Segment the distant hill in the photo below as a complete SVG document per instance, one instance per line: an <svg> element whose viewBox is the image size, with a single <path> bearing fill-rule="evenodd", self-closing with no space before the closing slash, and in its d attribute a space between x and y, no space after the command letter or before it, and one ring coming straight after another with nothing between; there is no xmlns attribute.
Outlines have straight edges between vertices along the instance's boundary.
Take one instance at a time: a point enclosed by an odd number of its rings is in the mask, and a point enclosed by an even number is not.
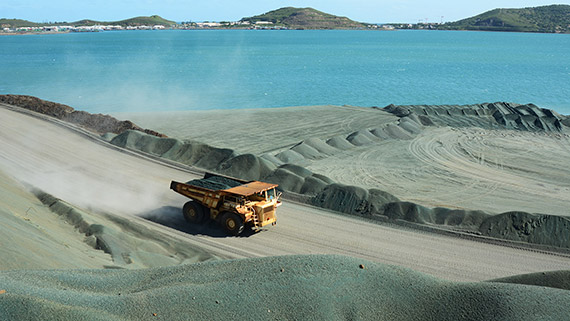
<svg viewBox="0 0 570 321"><path fill-rule="evenodd" d="M176 24L176 22L165 19L157 15L153 15L151 16L143 16L117 21L112 21L108 22L86 19L74 22L50 23L38 23L17 19L0 19L0 26L3 28L34 27L38 26L55 25L53 24L62 25L84 26L101 25L119 25L124 27L131 26L140 26L145 25L149 26L158 25L163 25L168 26Z"/></svg>
<svg viewBox="0 0 570 321"><path fill-rule="evenodd" d="M131 26L152 25L165 25L167 26L176 24L176 22L165 19L157 15L153 15L148 17L144 16L137 17L119 21L111 22L110 24L125 26Z"/></svg>
<svg viewBox="0 0 570 321"><path fill-rule="evenodd" d="M9 28L30 27L35 27L39 25L38 23L31 22L26 20L16 19L7 19L4 18L0 19L0 28Z"/></svg>
<svg viewBox="0 0 570 321"><path fill-rule="evenodd" d="M357 22L345 17L336 16L322 12L312 8L303 8L285 7L252 17L247 17L240 20L243 22L249 22L253 24L257 22L270 22L275 25L282 26L294 29L352 29L365 27L362 23Z"/></svg>
<svg viewBox="0 0 570 321"><path fill-rule="evenodd" d="M149 26L156 25L163 25L167 26L176 24L176 22L165 19L157 15L153 15L151 16L143 16L117 21L106 22L90 20L81 20L76 22L70 23L76 26L104 25L119 25L124 27L131 26L140 26L145 25Z"/></svg>
<svg viewBox="0 0 570 321"><path fill-rule="evenodd" d="M552 5L546 6L517 9L495 9L476 16L443 25L438 29L459 30L509 31L520 32L566 33L570 33L570 5Z"/></svg>

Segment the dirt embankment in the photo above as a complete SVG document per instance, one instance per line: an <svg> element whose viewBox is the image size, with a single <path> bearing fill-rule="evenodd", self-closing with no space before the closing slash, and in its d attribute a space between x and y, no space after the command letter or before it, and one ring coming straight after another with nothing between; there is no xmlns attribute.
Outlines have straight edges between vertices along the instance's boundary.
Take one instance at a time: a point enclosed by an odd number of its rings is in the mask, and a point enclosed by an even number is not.
<svg viewBox="0 0 570 321"><path fill-rule="evenodd" d="M40 99L32 96L16 95L0 95L0 103L21 107L33 111L75 124L86 129L94 132L100 134L110 133L119 134L127 130L135 130L143 132L147 134L159 137L167 137L165 135L149 129L144 129L129 121L120 121L108 115L98 114L93 114L83 111L78 111L69 106Z"/></svg>
<svg viewBox="0 0 570 321"><path fill-rule="evenodd" d="M113 262L112 268L139 268L200 262L215 259L212 255L198 248L194 248L160 233L155 232L145 227L118 216L99 214L112 224L103 225L95 222L94 215L90 214L48 194L39 190L32 191L44 205L48 207L50 211L58 215L80 233L85 235L84 242L96 250L100 250L110 255Z"/></svg>

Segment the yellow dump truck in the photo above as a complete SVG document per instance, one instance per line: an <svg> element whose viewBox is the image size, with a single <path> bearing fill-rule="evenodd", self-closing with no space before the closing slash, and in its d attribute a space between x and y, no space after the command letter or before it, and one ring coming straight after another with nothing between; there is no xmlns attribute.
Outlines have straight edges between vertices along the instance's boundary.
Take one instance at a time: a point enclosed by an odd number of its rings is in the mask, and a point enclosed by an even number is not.
<svg viewBox="0 0 570 321"><path fill-rule="evenodd" d="M281 194L275 190L278 185L256 181L247 181L225 176L210 173L206 173L204 178L194 180L184 183L172 181L170 187L173 191L192 199L183 206L183 216L190 223L201 223L207 220L213 220L218 221L228 234L237 235L241 234L247 225L257 231L266 225L276 225L276 208L281 205L279 198Z"/></svg>

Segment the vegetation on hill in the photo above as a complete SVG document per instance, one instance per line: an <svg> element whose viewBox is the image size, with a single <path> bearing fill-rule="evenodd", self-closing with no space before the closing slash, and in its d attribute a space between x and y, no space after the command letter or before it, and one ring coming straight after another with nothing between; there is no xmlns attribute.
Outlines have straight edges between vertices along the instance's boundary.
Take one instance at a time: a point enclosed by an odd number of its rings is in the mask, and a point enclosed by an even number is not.
<svg viewBox="0 0 570 321"><path fill-rule="evenodd" d="M10 28L31 27L35 27L39 25L36 23L25 20L19 19L7 19L4 18L0 19L0 28Z"/></svg>
<svg viewBox="0 0 570 321"><path fill-rule="evenodd" d="M157 15L150 16L144 16L136 17L119 21L105 22L90 20L81 20L76 22L70 23L76 26L106 25L117 25L125 27L130 26L140 26L147 25L145 26L159 25L163 25L168 26L176 24L176 22L165 19Z"/></svg>
<svg viewBox="0 0 570 321"><path fill-rule="evenodd" d="M127 26L131 26L152 25L163 25L167 26L176 24L176 22L165 19L157 15L153 15L148 17L144 16L137 17L129 19L118 21L109 23L115 25Z"/></svg>
<svg viewBox="0 0 570 321"><path fill-rule="evenodd" d="M548 5L550 6L533 7L518 9L495 9L472 17L440 25L436 24L428 25L429 29L450 30L512 31L519 32L566 33L570 33L570 5ZM278 27L286 27L290 29L354 29L367 28L365 24L354 21L348 18L325 13L312 8L285 7L256 16L242 18L240 22L248 22L252 24L263 24ZM157 15L143 16L117 21L105 22L86 19L74 22L61 22L39 23L18 19L0 19L0 28L9 28L32 27L55 25L91 26L96 25L118 25L124 27L151 26L158 25L171 26L177 23L173 21L167 20ZM406 24L395 27L407 29L425 29L426 24L410 25ZM234 24L225 23L220 27L224 28Z"/></svg>
<svg viewBox="0 0 570 321"><path fill-rule="evenodd" d="M319 11L312 8L303 8L285 7L252 17L247 17L240 20L243 22L249 22L253 24L260 22L269 22L275 25L296 29L352 29L365 27L362 23L357 22L345 17L336 16Z"/></svg>
<svg viewBox="0 0 570 321"><path fill-rule="evenodd" d="M443 25L438 29L457 30L473 30L496 31L531 32L556 33L566 33L570 32L570 5L552 5L546 6L517 9L495 9L476 16Z"/></svg>
<svg viewBox="0 0 570 321"><path fill-rule="evenodd" d="M125 27L130 26L140 26L147 25L145 26L161 25L168 26L176 24L176 22L165 19L157 15L153 15L151 16L143 16L117 21L106 22L87 19L74 22L59 22L41 23L37 23L25 20L15 19L0 19L0 27L5 28L35 27L39 26L60 25L87 26L100 25L117 25Z"/></svg>

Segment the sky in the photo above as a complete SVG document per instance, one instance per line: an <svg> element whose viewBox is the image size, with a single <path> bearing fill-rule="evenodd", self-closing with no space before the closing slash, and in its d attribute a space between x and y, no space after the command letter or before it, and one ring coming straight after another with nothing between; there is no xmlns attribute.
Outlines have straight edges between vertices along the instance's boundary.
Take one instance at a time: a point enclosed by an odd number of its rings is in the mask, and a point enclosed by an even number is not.
<svg viewBox="0 0 570 321"><path fill-rule="evenodd" d="M476 15L495 8L517 8L557 4L570 4L568 0L558 2L534 0L480 0L476 1L454 0L333 0L297 0L293 1L273 0L213 0L203 1L181 0L100 0L78 1L74 0L0 0L0 18L17 18L36 22L75 21L87 18L102 21L116 21L138 16L159 15L167 19L177 21L237 21L244 17L252 16L283 7L310 7L329 13L350 18L357 21L375 23L404 22L408 23L454 21Z"/></svg>

